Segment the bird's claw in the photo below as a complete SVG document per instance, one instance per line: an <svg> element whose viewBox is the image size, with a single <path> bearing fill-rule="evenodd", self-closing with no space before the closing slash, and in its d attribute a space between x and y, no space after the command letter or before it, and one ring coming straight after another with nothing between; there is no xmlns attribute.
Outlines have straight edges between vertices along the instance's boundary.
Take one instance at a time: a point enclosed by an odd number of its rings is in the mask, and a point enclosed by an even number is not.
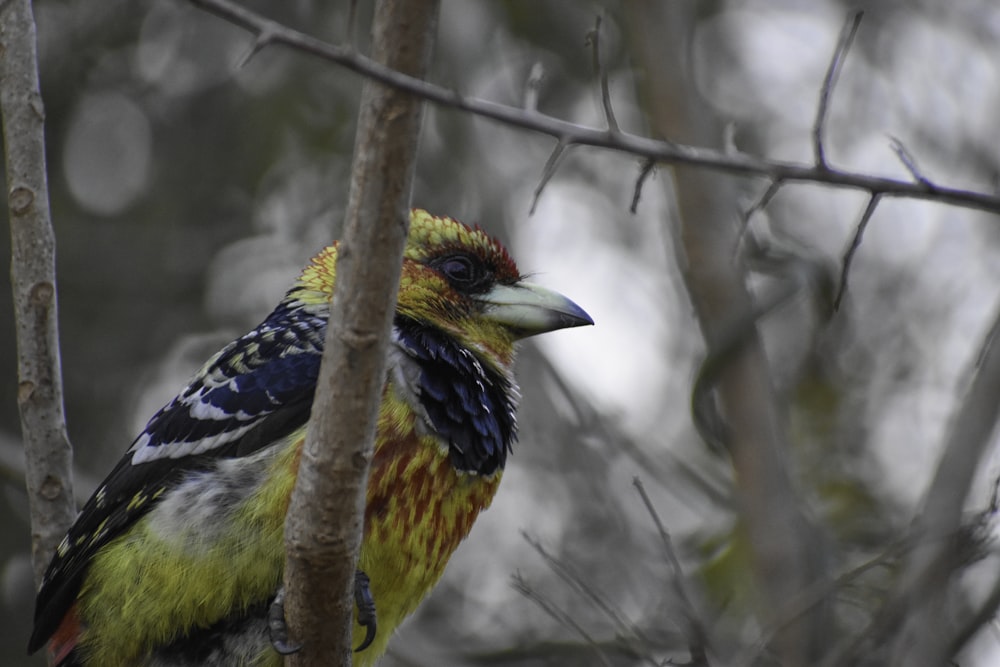
<svg viewBox="0 0 1000 667"><path fill-rule="evenodd" d="M375 603L370 591L370 578L362 571L357 569L355 576L354 595L358 613L357 619L358 624L366 628L366 635L360 646L356 647L355 652L361 652L372 644L377 632L377 624Z"/></svg>
<svg viewBox="0 0 1000 667"><path fill-rule="evenodd" d="M303 644L290 642L288 636L288 629L284 613L284 604L285 588L281 586L278 591L268 610L267 621L270 641L274 650L283 656L293 654L301 650Z"/></svg>

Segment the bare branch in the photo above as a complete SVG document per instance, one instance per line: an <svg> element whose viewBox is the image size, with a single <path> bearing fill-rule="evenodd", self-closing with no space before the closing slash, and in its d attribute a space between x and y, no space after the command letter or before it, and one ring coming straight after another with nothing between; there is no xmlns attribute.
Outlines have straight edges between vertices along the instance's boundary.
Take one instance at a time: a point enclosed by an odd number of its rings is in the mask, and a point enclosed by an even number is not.
<svg viewBox="0 0 1000 667"><path fill-rule="evenodd" d="M685 589L683 569L673 547L672 539L664 526L641 481L638 477L633 477L633 483L656 526L662 543L667 561L672 573L671 579L675 594L681 604L681 609L686 621L685 635L688 641L690 654L692 663L698 665L708 665L707 651L709 646L707 633L704 626L701 622Z"/></svg>
<svg viewBox="0 0 1000 667"><path fill-rule="evenodd" d="M880 195L874 193L870 198L856 228L852 241L843 257L840 280L833 306L835 312L839 310L843 298L846 292L849 272L854 257L861 244L864 234L874 212L880 202Z"/></svg>
<svg viewBox="0 0 1000 667"><path fill-rule="evenodd" d="M769 626L763 630L754 655L745 661L746 666L759 664L767 647L773 640L775 634L783 627L790 623L815 606L829 600L841 589L865 573L878 567L891 565L900 554L911 545L912 541L908 539L901 539L891 544L884 551L852 568L832 579L816 581L813 586L804 590L795 599L789 600Z"/></svg>
<svg viewBox="0 0 1000 667"><path fill-rule="evenodd" d="M749 224L753 215L767 207L773 198L781 188L784 183L781 181L772 181L767 188L762 194L750 207L746 209L741 217L741 228L739 238L734 250L734 258L743 249L750 229Z"/></svg>
<svg viewBox="0 0 1000 667"><path fill-rule="evenodd" d="M754 214L765 209L784 184L781 180L777 180L770 183L766 190L762 194L751 206L747 208L742 217L744 230L748 225L749 221Z"/></svg>
<svg viewBox="0 0 1000 667"><path fill-rule="evenodd" d="M519 573L515 573L512 577L512 583L515 589L525 597L536 604L552 618L579 636L591 647L602 663L607 667L612 667L612 663L598 642L581 626L575 620L572 615L561 609L530 586Z"/></svg>
<svg viewBox="0 0 1000 667"><path fill-rule="evenodd" d="M555 173L568 145L566 142L560 139L550 155L544 166L540 180L534 191L532 201L529 210L529 215L533 215L536 209L537 204L544 189Z"/></svg>
<svg viewBox="0 0 1000 667"><path fill-rule="evenodd" d="M617 629L618 633L624 638L633 636L646 645L652 644L639 627L629 622L623 612L592 587L585 579L545 549L538 540L530 536L522 530L522 536L525 540L545 561L554 572L573 589L592 602L597 608L601 610ZM643 658L655 667L658 663L647 655Z"/></svg>
<svg viewBox="0 0 1000 667"><path fill-rule="evenodd" d="M647 159L641 164L640 172L636 180L632 199L630 207L630 213L636 214L641 195L642 188L645 182L655 169L656 164L655 160Z"/></svg>
<svg viewBox="0 0 1000 667"><path fill-rule="evenodd" d="M592 48L592 58L594 70L600 81L602 105L609 132L618 133L620 129L614 112L610 94L607 70L604 66L600 56L600 30L602 22L602 15L598 14L595 20L595 27L587 34L587 40Z"/></svg>
<svg viewBox="0 0 1000 667"><path fill-rule="evenodd" d="M816 165L822 169L828 169L823 141L830 100L833 90L847 54L854 39L863 16L863 11L857 11L845 22L822 84L816 118L813 127L813 146Z"/></svg>
<svg viewBox="0 0 1000 667"><path fill-rule="evenodd" d="M3 118L3 136L12 248L11 274L18 355L18 402L26 460L26 477L32 526L32 557L36 584L40 584L46 564L75 518L71 472L72 454L65 423L58 329L58 310L55 267L55 240L50 217L45 157L43 104L39 89L35 26L30 0L8 0L0 9L0 108Z"/></svg>
<svg viewBox="0 0 1000 667"><path fill-rule="evenodd" d="M893 664L917 667L945 664L952 639L942 625L941 608L947 597L947 586L961 561L955 527L961 525L965 499L981 457L989 444L997 422L996 398L1000 393L1000 351L997 340L1000 335L1000 309L998 309L990 329L986 335L968 389L948 427L944 449L915 524L917 543L906 562L886 609L906 609L905 619L896 641Z"/></svg>
<svg viewBox="0 0 1000 667"><path fill-rule="evenodd" d="M304 647L287 662L296 667L350 664L354 603L353 592L379 402L384 384L385 360L408 227L411 188L423 105L419 99L368 81L362 95L344 234L338 252L335 289L317 388L296 482L286 520L286 610L291 639ZM429 65L439 9L439 0L381 0L376 4L372 41L375 58L421 77Z"/></svg>
<svg viewBox="0 0 1000 667"><path fill-rule="evenodd" d="M939 186L930 190L923 184L835 169L831 167L769 159L652 139L621 131L614 133L573 123L540 113L469 97L388 68L347 48L332 45L264 18L228 0L190 0L195 4L255 34L267 28L272 29L274 42L334 63L396 89L405 91L442 106L461 110L511 126L544 134L571 145L585 145L626 153L657 162L677 165L702 167L729 174L761 177L773 181L821 183L833 187L861 190L886 196L934 201L948 205L1000 213L1000 195Z"/></svg>
<svg viewBox="0 0 1000 667"><path fill-rule="evenodd" d="M983 626L995 618L1000 607L1000 577L994 583L989 594L974 613L961 624L951 640L947 654L955 657Z"/></svg>
<svg viewBox="0 0 1000 667"><path fill-rule="evenodd" d="M253 42L243 56L238 61L236 65L236 69L242 69L260 52L266 47L272 44L274 40L273 34L265 28L265 29L257 33Z"/></svg>

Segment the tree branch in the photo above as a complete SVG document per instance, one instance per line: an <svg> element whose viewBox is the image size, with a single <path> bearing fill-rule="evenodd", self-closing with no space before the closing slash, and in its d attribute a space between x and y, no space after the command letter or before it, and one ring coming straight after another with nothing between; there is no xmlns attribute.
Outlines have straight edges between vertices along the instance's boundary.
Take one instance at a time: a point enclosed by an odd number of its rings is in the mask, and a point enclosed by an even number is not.
<svg viewBox="0 0 1000 667"><path fill-rule="evenodd" d="M26 477L32 528L32 556L36 585L40 584L47 562L76 516L71 477L72 454L65 423L58 332L58 316L55 270L55 240L50 217L44 145L44 112L39 86L36 52L36 33L30 0L9 0L0 7L0 109L2 113L9 215L12 243L11 277L13 290L18 354L18 401L26 460Z"/></svg>
<svg viewBox="0 0 1000 667"><path fill-rule="evenodd" d="M1000 213L1000 195L946 187L930 183L913 182L836 169L828 166L775 160L744 154L656 140L625 132L587 127L534 111L469 97L386 67L348 48L327 43L263 17L229 0L190 0L196 5L257 35L267 34L269 43L280 44L334 63L398 90L406 91L438 105L461 110L511 126L544 134L570 145L584 145L626 153L661 163L705 168L728 174L761 177L774 181L819 183L834 187L866 191L871 194L933 201L948 205Z"/></svg>
<svg viewBox="0 0 1000 667"><path fill-rule="evenodd" d="M354 576L360 546L368 477L379 405L384 382L385 360L408 227L410 198L422 110L421 100L369 81L363 90L344 236L339 247L336 283L322 365L298 478L286 520L286 612L292 639L304 646L288 663L299 667L350 663ZM439 6L438 0L379 0L373 24L373 54L387 66L423 76L429 64Z"/></svg>
<svg viewBox="0 0 1000 667"><path fill-rule="evenodd" d="M997 422L996 398L1000 393L1000 352L997 339L1000 335L1000 308L983 342L969 387L949 425L944 449L915 525L916 545L906 561L887 608L905 611L905 619L896 643L893 665L916 667L946 664L952 639L942 622L941 613L953 573L962 560L956 527L962 524L962 512L969 487L984 452L989 444Z"/></svg>
<svg viewBox="0 0 1000 667"><path fill-rule="evenodd" d="M762 625L772 625L784 601L795 598L828 575L823 553L825 534L801 511L802 504L791 478L787 428L754 320L736 332L729 324L756 317L754 300L746 289L746 267L732 260L741 235L736 204L737 196L732 181L704 171L675 170L673 176L679 228L677 253L686 286L709 353L692 394L696 409L703 395L719 405L719 439L732 460L741 517L749 542L758 617ZM637 59L657 75L646 79L650 121L658 135L720 145L724 136L722 125L687 92L692 89L689 55L696 1L664 3L649 0L629 5L628 19ZM828 607L817 606L778 630L770 647L778 663L791 666L812 664L822 653L829 624ZM782 285L782 289L798 290L797 281Z"/></svg>

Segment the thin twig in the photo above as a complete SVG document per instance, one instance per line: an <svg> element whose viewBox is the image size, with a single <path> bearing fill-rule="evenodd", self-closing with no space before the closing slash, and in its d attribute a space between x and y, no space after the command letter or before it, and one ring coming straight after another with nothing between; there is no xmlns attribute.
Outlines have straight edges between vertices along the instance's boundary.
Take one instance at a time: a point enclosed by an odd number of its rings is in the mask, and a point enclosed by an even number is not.
<svg viewBox="0 0 1000 667"><path fill-rule="evenodd" d="M588 645L592 647L595 653L606 667L611 667L611 662L598 642L566 612L559 608L553 603L529 586L520 574L516 573L512 576L512 584L517 591L537 605L551 617L559 623L563 625L582 638Z"/></svg>
<svg viewBox="0 0 1000 667"><path fill-rule="evenodd" d="M816 166L822 169L827 169L828 165L826 159L823 139L830 101L833 90L847 54L854 39L863 16L863 11L856 11L844 24L833 55L829 64L821 89L817 113L813 128L813 144Z"/></svg>
<svg viewBox="0 0 1000 667"><path fill-rule="evenodd" d="M890 146L902 164L913 177L915 181L931 189L935 187L929 179L925 177L919 168L914 157L901 141L897 137L890 136Z"/></svg>
<svg viewBox="0 0 1000 667"><path fill-rule="evenodd" d="M543 170L540 180L534 191L531 205L529 211L529 215L533 215L536 209L537 204L544 189L555 173L568 145L566 141L560 139L557 143L545 164Z"/></svg>
<svg viewBox="0 0 1000 667"><path fill-rule="evenodd" d="M905 610L901 628L895 639L894 663L915 666L944 664L952 641L941 624L940 606L949 599L953 577L965 564L960 540L952 537L954 526L962 526L962 514L968 490L984 453L990 444L997 424L996 396L1000 393L1000 351L997 339L1000 328L1000 308L997 308L974 363L970 381L949 422L944 439L944 447L915 523L919 541L906 560L886 607L891 616L894 609Z"/></svg>
<svg viewBox="0 0 1000 667"><path fill-rule="evenodd" d="M630 636L634 637L647 646L651 644L649 638L645 636L642 630L627 620L624 613L605 598L593 587L571 568L545 549L538 540L528 535L525 531L521 531L522 536L525 540L545 561L556 574L573 589L593 603L616 627L623 639ZM643 655L644 660L656 667L657 663L651 656Z"/></svg>
<svg viewBox="0 0 1000 667"><path fill-rule="evenodd" d="M632 199L630 207L630 213L636 214L641 195L642 188L646 180L654 171L656 164L655 160L649 159L645 159L641 165L640 172L636 180Z"/></svg>
<svg viewBox="0 0 1000 667"><path fill-rule="evenodd" d="M611 133L606 130L580 125L544 114L480 99L466 97L456 92L395 71L357 53L353 49L332 45L264 18L229 0L190 0L196 5L255 34L267 28L272 29L274 42L334 63L391 87L405 91L442 106L461 110L511 126L544 134L571 145L585 145L629 154L657 162L685 166L698 166L729 174L755 176L774 181L821 183L833 187L861 190L884 196L927 200L960 207L1000 213L1000 195L939 186L929 189L923 184L835 169L831 167L763 158L742 153L731 154L721 151L663 141L624 132Z"/></svg>
<svg viewBox="0 0 1000 667"><path fill-rule="evenodd" d="M778 632L804 614L865 573L877 567L891 564L912 542L906 537L894 542L881 553L844 572L833 579L818 580L810 587L802 591L783 608L769 626L762 630L760 639L757 641L755 655L745 661L746 666L760 664L764 653Z"/></svg>
<svg viewBox="0 0 1000 667"><path fill-rule="evenodd" d="M709 665L707 656L708 640L707 632L697 616L693 605L685 589L683 569L673 547L672 540L661 520L639 477L633 477L633 484L637 490L647 510L655 524L664 548L664 553L672 573L671 578L675 594L680 602L687 625L686 637L689 644L689 650L692 663L699 665Z"/></svg>
<svg viewBox="0 0 1000 667"><path fill-rule="evenodd" d="M874 212L880 201L881 194L872 194L860 219L851 243L843 257L840 280L833 306L834 311L838 312L847 288L848 275L855 255L861 244L864 234Z"/></svg>
<svg viewBox="0 0 1000 667"><path fill-rule="evenodd" d="M244 54L237 62L236 69L242 69L248 65L251 60L267 46L271 45L274 40L273 33L266 28L257 33L253 42Z"/></svg>
<svg viewBox="0 0 1000 667"><path fill-rule="evenodd" d="M600 81L602 104L609 132L618 133L620 129L614 112L609 88L608 75L600 56L600 30L602 22L602 17L599 13L595 19L595 25L592 31L588 33L587 39L592 48L592 57L594 70Z"/></svg>
<svg viewBox="0 0 1000 667"><path fill-rule="evenodd" d="M739 237L734 247L733 256L737 257L744 247L749 230L750 219L758 212L766 208L783 185L783 181L777 180L771 182L759 198L744 211L741 217L741 228Z"/></svg>

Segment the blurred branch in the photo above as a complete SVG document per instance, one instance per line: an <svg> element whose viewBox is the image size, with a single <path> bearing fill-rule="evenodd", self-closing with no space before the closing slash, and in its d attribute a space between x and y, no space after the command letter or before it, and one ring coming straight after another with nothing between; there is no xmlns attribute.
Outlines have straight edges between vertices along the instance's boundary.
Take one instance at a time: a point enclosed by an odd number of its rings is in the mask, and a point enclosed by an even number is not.
<svg viewBox="0 0 1000 667"><path fill-rule="evenodd" d="M540 607L547 614L559 623L578 635L592 648L594 653L605 667L611 667L611 662L600 643L596 640L581 626L576 622L571 614L559 608L553 603L531 587L520 574L515 573L512 577L512 584L517 591Z"/></svg>
<svg viewBox="0 0 1000 667"><path fill-rule="evenodd" d="M254 34L255 42L251 54L270 44L281 44L339 65L398 90L402 90L442 106L461 110L508 125L544 134L567 146L584 145L631 154L651 161L675 165L702 167L729 174L761 177L774 181L818 183L834 187L866 191L874 195L935 201L943 204L1000 213L1000 195L941 186L930 182L914 182L837 169L829 166L776 160L727 151L657 140L625 132L584 126L534 111L469 97L384 66L348 47L333 45L272 21L229 0L190 0L196 5Z"/></svg>
<svg viewBox="0 0 1000 667"><path fill-rule="evenodd" d="M55 239L50 217L44 143L44 110L39 88L35 25L30 0L9 0L0 7L0 109L2 113L8 205L12 244L11 276L18 354L18 401L26 460L26 476L32 527L32 556L36 586L40 583L49 559L75 518L71 473L72 455L65 422L58 329L58 312L55 267Z"/></svg>
<svg viewBox="0 0 1000 667"><path fill-rule="evenodd" d="M675 595L681 604L681 611L685 619L685 634L689 642L689 651L692 665L709 665L707 654L711 647L706 629L700 619L686 590L684 573L673 546L672 540L661 520L640 479L635 476L633 483L656 526L664 548L664 553L671 571L671 579Z"/></svg>
<svg viewBox="0 0 1000 667"><path fill-rule="evenodd" d="M556 574L573 589L592 603L608 618L615 627L623 640L630 637L634 637L646 647L652 644L639 627L628 621L624 613L589 584L586 579L544 548L539 541L522 530L522 536L526 541L543 559ZM648 655L641 654L642 658L654 667L658 666L657 661Z"/></svg>
<svg viewBox="0 0 1000 667"><path fill-rule="evenodd" d="M355 573L361 541L365 498L379 403L384 382L385 361L408 228L410 201L423 104L419 99L368 81L362 95L343 238L339 246L334 293L319 378L298 475L286 519L286 562L287 618L292 640L303 648L286 662L293 666L350 665ZM378 0L372 26L372 50L377 60L422 77L429 65L437 24L439 0Z"/></svg>
<svg viewBox="0 0 1000 667"><path fill-rule="evenodd" d="M718 417L701 422L699 428L729 453L735 475L740 515L744 521L752 558L757 617L763 626L773 622L784 603L828 576L824 533L803 511L803 504L793 484L786 421L756 326L756 318L768 310L768 303L758 310L747 288L747 271L735 253L741 237L734 182L708 170L674 170L673 178L679 225L677 252L686 287L706 341L708 356L694 388L692 401L696 419L699 405L708 409L705 415ZM656 134L704 144L720 145L726 136L721 123L692 94L691 40L699 4L694 1L664 3L648 0L627 5L627 17L637 60L657 76L644 79L650 120ZM778 664L794 667L814 664L825 648L831 621L828 605L813 608L777 632L769 648ZM796 281L782 281L780 288L794 294L800 288ZM722 158L744 159L720 151Z"/></svg>
<svg viewBox="0 0 1000 667"><path fill-rule="evenodd" d="M1000 393L1000 351L997 346L1000 329L1000 308L984 341L968 390L949 426L942 455L926 495L922 510L915 520L916 546L904 563L904 567L885 609L889 617L899 616L905 619L896 640L892 665L912 667L933 667L946 663L952 639L942 622L941 611L946 600L952 576L964 561L955 527L962 525L962 512L968 491L981 458L991 441L998 417L996 401Z"/></svg>

